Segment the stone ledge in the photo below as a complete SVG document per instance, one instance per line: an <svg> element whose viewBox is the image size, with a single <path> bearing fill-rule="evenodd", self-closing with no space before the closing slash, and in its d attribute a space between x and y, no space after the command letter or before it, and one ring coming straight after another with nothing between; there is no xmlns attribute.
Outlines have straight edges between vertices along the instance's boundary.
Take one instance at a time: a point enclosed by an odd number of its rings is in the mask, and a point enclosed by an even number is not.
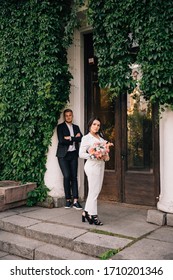
<svg viewBox="0 0 173 280"><path fill-rule="evenodd" d="M66 200L64 196L62 197L60 197L52 195L53 196L51 196L53 200L54 206L56 208L64 207L64 206L66 202ZM79 198L79 201L80 203L84 201L83 200L80 196Z"/></svg>
<svg viewBox="0 0 173 280"><path fill-rule="evenodd" d="M165 225L169 226L173 226L173 214L160 211L161 210L148 210L147 215L147 222L162 226Z"/></svg>
<svg viewBox="0 0 173 280"><path fill-rule="evenodd" d="M173 226L173 214L171 214L167 213L167 225L169 226Z"/></svg>
<svg viewBox="0 0 173 280"><path fill-rule="evenodd" d="M152 209L148 210L147 215L147 222L162 226L166 224L166 213L164 212L162 212L158 210L150 210Z"/></svg>
<svg viewBox="0 0 173 280"><path fill-rule="evenodd" d="M53 196L52 199L53 197L54 206L55 208L59 208L64 206L65 204L65 197L57 197Z"/></svg>
<svg viewBox="0 0 173 280"><path fill-rule="evenodd" d="M43 207L46 208L53 208L54 206L54 201L52 197L51 196L47 196L48 197L44 200L46 201L41 202L37 202L37 206Z"/></svg>
<svg viewBox="0 0 173 280"><path fill-rule="evenodd" d="M32 190L36 188L36 183L32 183L20 184L20 182L12 181L0 181L0 211L3 211L12 208L24 205L26 204L27 197L27 193Z"/></svg>

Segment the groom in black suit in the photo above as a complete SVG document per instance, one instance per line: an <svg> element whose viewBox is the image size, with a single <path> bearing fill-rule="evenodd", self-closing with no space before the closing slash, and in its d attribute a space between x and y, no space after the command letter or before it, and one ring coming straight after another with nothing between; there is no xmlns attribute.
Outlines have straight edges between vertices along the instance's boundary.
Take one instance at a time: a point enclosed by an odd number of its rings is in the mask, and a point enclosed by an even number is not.
<svg viewBox="0 0 173 280"><path fill-rule="evenodd" d="M70 109L66 109L63 114L64 116L64 122L58 125L57 127L58 141L59 141L56 155L58 158L59 165L63 175L64 179L64 190L65 194L66 202L65 208L69 208L72 207L71 195L71 191L72 191L73 199L73 208L77 209L78 210L82 209L82 207L78 201L78 183L77 179L78 161L79 143L81 142L82 134L78 126L72 123L73 119L73 111Z"/></svg>

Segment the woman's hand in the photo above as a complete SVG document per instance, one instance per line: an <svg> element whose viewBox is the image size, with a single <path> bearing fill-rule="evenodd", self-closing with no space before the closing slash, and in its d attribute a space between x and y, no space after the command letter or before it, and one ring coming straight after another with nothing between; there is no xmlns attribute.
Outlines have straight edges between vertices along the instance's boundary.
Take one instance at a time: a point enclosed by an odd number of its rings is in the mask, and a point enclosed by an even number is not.
<svg viewBox="0 0 173 280"><path fill-rule="evenodd" d="M110 146L114 146L114 144L110 142L105 143L110 147Z"/></svg>

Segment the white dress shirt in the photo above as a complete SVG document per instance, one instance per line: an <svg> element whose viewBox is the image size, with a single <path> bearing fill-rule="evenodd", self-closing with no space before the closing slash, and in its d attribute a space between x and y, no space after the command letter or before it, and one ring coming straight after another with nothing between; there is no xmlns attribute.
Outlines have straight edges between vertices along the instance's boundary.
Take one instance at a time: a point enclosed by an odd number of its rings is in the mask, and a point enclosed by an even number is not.
<svg viewBox="0 0 173 280"><path fill-rule="evenodd" d="M66 123L70 132L70 136L73 137L74 137L73 125L71 124ZM74 141L72 146L71 144L68 149L68 152L71 152L76 150L75 147L75 143Z"/></svg>

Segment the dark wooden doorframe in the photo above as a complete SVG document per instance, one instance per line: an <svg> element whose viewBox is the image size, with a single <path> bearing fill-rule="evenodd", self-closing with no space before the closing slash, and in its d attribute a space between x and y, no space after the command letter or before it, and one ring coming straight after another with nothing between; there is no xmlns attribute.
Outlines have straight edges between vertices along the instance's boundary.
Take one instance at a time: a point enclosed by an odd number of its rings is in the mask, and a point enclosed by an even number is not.
<svg viewBox="0 0 173 280"><path fill-rule="evenodd" d="M103 187L99 199L109 200L114 201L135 204L152 205L156 205L160 189L159 166L159 129L157 119L158 121L158 110L157 105L153 107L153 168L153 174L142 174L135 175L131 172L127 172L127 160L126 156L127 152L127 108L126 95L123 94L115 100L114 108L115 128L116 135L115 140L115 149L114 170L105 170L105 173ZM86 133L87 123L92 114L97 113L92 103L93 98L92 93L92 83L97 81L97 63L95 59L92 40L92 34L86 34L84 37L84 55L85 95L85 131ZM143 179L144 183L144 187L140 189L137 185L133 189L133 185L137 184L141 185ZM85 198L87 193L87 181L85 177ZM151 190L145 190L148 186L148 184L152 184ZM89 63L89 58L93 58L93 62ZM135 176L137 176L137 181L135 181ZM137 199L141 196L141 199Z"/></svg>

